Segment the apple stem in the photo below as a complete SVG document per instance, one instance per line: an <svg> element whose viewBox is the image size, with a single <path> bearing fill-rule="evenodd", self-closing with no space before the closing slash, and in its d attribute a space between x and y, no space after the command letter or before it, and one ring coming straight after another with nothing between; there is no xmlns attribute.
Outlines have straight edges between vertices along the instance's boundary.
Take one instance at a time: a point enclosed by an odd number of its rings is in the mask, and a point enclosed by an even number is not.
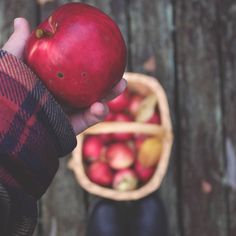
<svg viewBox="0 0 236 236"><path fill-rule="evenodd" d="M39 28L39 29L36 30L35 33L36 38L40 39L41 38L47 36L52 36L53 34L53 33L49 31L45 31L45 30Z"/></svg>

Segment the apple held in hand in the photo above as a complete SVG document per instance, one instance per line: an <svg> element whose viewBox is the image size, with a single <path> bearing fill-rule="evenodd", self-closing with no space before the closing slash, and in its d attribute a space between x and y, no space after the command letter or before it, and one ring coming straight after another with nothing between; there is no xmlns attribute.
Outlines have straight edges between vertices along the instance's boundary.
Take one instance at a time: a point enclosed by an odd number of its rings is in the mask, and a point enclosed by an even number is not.
<svg viewBox="0 0 236 236"><path fill-rule="evenodd" d="M51 16L42 23L34 30L27 43L25 50L25 61L44 83L46 86L54 95L59 102L77 108L83 108L88 106L104 97L113 86L122 78L126 64L126 46L121 33L115 22L108 16L97 8L81 3L68 3L60 7L53 12Z"/></svg>

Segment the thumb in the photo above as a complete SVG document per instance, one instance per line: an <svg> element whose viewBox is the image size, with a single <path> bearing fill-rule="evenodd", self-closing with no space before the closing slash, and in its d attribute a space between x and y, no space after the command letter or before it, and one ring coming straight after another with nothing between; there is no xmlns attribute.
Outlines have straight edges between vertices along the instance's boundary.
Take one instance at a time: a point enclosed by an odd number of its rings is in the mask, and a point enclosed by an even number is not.
<svg viewBox="0 0 236 236"><path fill-rule="evenodd" d="M14 31L13 33L5 44L2 49L7 51L12 54L21 59L23 57L23 53L26 42L30 34L30 29L29 24L27 20L23 18L16 18L14 21Z"/></svg>

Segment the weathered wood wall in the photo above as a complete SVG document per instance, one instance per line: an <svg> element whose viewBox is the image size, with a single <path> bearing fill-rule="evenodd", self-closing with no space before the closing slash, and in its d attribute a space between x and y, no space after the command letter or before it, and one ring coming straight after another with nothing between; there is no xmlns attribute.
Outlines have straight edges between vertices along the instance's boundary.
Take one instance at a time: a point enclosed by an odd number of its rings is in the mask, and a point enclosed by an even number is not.
<svg viewBox="0 0 236 236"><path fill-rule="evenodd" d="M232 0L105 0L84 0L84 2L97 6L111 16L119 24L129 49L129 58L127 70L149 74L158 78L166 91L170 105L175 135L175 142L167 175L160 189L160 193L166 206L169 219L170 236L236 236L236 174L234 170L236 166L236 126L235 122L236 112L236 5L236 1ZM61 161L61 167L51 187L40 202L40 217L35 236L47 236L52 235L65 236L84 236L87 218L88 208L95 198L81 189L75 181L72 173L67 167L68 157ZM41 21L47 17L54 8L69 1L63 0L52 0L42 4L32 0L0 0L0 46L5 42L12 31L12 24L14 17L23 16L29 20L33 29Z"/></svg>

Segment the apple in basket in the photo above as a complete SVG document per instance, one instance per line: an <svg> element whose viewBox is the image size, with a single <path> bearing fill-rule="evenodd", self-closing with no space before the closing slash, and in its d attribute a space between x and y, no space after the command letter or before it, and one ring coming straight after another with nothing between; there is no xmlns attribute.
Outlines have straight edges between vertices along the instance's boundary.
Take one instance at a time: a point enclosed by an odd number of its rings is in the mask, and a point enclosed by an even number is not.
<svg viewBox="0 0 236 236"><path fill-rule="evenodd" d="M146 167L146 168L154 166L159 162L161 155L163 147L162 148L162 143L160 139L156 137L149 137L141 144L138 153L138 158L137 156L138 161L142 164L142 166Z"/></svg>
<svg viewBox="0 0 236 236"><path fill-rule="evenodd" d="M133 133L125 132L117 132L112 135L112 138L117 141L126 141L132 139L133 135ZM115 114L113 119L115 120L113 121L124 122L129 122L133 121L133 119L131 115L119 112Z"/></svg>
<svg viewBox="0 0 236 236"><path fill-rule="evenodd" d="M116 142L109 145L108 146L105 153L105 158L110 167L116 170L122 169L126 168L130 166L134 163L135 157L133 149L130 147L125 143L120 142Z"/></svg>
<svg viewBox="0 0 236 236"><path fill-rule="evenodd" d="M130 98L128 89L125 90L125 91L115 98L109 102L108 103L109 109L113 112L119 112L123 111L128 108L130 100L129 100Z"/></svg>
<svg viewBox="0 0 236 236"><path fill-rule="evenodd" d="M138 178L134 170L130 169L121 169L123 170L119 170L114 176L112 187L116 190L121 191L127 191L136 189L138 185Z"/></svg>
<svg viewBox="0 0 236 236"><path fill-rule="evenodd" d="M102 139L98 136L88 136L87 138L86 136L84 143L83 141L82 154L83 152L83 157L84 161L88 162L92 162L97 160L101 158L102 152L104 147L103 144Z"/></svg>
<svg viewBox="0 0 236 236"><path fill-rule="evenodd" d="M137 114L140 108L142 102L144 98L143 97L143 96L136 94L134 95L132 95L130 99L129 108L128 106L129 113L130 113L135 117Z"/></svg>
<svg viewBox="0 0 236 236"><path fill-rule="evenodd" d="M137 160L135 163L134 168L137 175L140 181L143 183L147 182L153 175L155 171L156 167L157 166L145 167Z"/></svg>
<svg viewBox="0 0 236 236"><path fill-rule="evenodd" d="M109 186L112 184L113 180L113 173L109 165L106 163L102 161L97 161L90 164L87 169L87 175L91 181L97 184L104 186Z"/></svg>
<svg viewBox="0 0 236 236"><path fill-rule="evenodd" d="M146 122L147 123L157 124L161 124L161 119L160 115L156 112L154 113L153 114Z"/></svg>
<svg viewBox="0 0 236 236"><path fill-rule="evenodd" d="M117 84L122 77L126 66L127 49L121 33L116 23L107 15L98 9L92 6L82 3L74 2L65 4L56 9L52 14L33 31L27 43L24 54L25 60L28 65L37 75L60 103L68 105L68 107L83 108L88 106L104 97L109 91L113 87Z"/></svg>

